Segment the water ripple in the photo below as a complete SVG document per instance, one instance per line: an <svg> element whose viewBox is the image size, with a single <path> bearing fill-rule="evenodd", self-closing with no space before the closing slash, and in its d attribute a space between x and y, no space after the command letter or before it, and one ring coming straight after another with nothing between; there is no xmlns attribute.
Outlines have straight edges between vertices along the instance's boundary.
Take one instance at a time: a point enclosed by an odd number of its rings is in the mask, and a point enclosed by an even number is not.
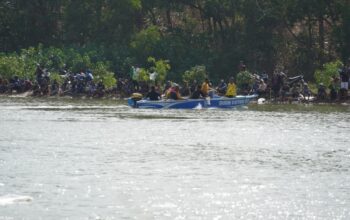
<svg viewBox="0 0 350 220"><path fill-rule="evenodd" d="M350 150L348 138L350 130L349 106L312 106L306 105L286 106L264 105L232 110L150 110L130 109L122 102L114 100L76 100L0 98L0 196L0 201L11 201L12 205L0 205L0 217L7 216L12 219L239 219L348 219L350 215L349 203L350 179ZM29 196L24 199L20 195Z"/></svg>

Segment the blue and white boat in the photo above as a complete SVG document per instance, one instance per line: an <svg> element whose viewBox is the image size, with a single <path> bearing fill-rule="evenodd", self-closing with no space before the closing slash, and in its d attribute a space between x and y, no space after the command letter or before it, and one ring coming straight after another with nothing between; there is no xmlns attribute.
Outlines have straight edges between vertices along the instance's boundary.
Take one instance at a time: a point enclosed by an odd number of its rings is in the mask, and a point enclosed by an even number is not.
<svg viewBox="0 0 350 220"><path fill-rule="evenodd" d="M128 105L134 108L153 109L187 109L210 108L232 108L247 105L253 99L257 98L257 95L250 95L246 96L237 96L233 98L222 97L216 96L212 98L202 99L196 99L174 100L168 99L166 100L152 101L144 99L137 101L131 98L128 99Z"/></svg>

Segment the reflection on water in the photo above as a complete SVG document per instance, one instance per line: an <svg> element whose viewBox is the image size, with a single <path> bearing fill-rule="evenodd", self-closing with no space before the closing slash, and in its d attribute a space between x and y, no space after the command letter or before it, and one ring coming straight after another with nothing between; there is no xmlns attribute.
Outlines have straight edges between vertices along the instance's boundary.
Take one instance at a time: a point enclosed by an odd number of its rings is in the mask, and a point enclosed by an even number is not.
<svg viewBox="0 0 350 220"><path fill-rule="evenodd" d="M349 143L350 119L350 107L346 105L255 105L233 110L148 110L130 109L122 102L113 100L35 99L7 98L1 97L0 102L0 202L0 219L166 219L348 219L350 215L350 171L350 147Z"/></svg>
<svg viewBox="0 0 350 220"><path fill-rule="evenodd" d="M0 196L0 206L11 205L17 203L24 203L31 202L32 200L32 198L28 196L9 195L5 195L7 196Z"/></svg>

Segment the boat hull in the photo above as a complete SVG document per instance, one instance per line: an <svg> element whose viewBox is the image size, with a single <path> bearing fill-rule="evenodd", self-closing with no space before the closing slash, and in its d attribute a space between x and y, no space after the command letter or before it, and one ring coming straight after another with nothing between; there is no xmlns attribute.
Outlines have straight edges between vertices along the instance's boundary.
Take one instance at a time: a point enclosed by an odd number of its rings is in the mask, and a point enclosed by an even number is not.
<svg viewBox="0 0 350 220"><path fill-rule="evenodd" d="M232 108L247 105L249 102L257 97L255 94L250 96L238 96L233 98L221 97L214 98L208 99L197 99L175 100L166 100L154 101L146 100L134 101L132 98L128 99L128 105L135 108L152 109L185 109L208 108Z"/></svg>

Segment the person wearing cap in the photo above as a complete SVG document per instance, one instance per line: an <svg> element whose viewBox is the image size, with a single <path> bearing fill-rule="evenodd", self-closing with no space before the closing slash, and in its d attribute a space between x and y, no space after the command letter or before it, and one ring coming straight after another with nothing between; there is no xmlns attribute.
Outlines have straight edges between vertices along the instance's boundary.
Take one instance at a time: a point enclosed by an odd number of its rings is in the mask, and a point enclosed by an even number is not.
<svg viewBox="0 0 350 220"><path fill-rule="evenodd" d="M225 96L229 98L232 98L236 96L237 94L237 88L235 82L234 84L234 79L232 76L229 80L229 82L227 86L227 90Z"/></svg>

